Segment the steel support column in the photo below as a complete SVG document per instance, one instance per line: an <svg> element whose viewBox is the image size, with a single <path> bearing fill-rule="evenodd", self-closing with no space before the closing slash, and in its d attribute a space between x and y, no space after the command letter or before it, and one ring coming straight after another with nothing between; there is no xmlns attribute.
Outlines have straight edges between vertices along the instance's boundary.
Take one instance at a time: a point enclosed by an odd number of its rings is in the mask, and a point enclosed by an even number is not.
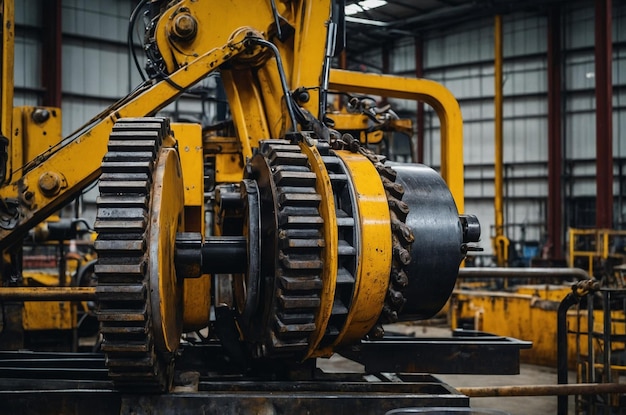
<svg viewBox="0 0 626 415"><path fill-rule="evenodd" d="M45 89L42 104L46 106L61 107L62 99L62 29L62 0L49 0L42 2L43 8L44 22L42 39L43 43L42 68L42 85Z"/></svg>
<svg viewBox="0 0 626 415"><path fill-rule="evenodd" d="M424 163L424 143L425 137L424 128L425 124L424 119L424 103L418 100L417 105L416 123L417 137L416 145L414 149L413 162ZM423 60L424 56L423 49L424 43L421 36L417 36L415 39L415 74L417 78L423 78L424 74L424 64Z"/></svg>
<svg viewBox="0 0 626 415"><path fill-rule="evenodd" d="M562 119L561 78L562 65L561 60L561 16L560 9L557 5L549 11L548 20L548 49L547 53L548 97L548 186L547 217L548 239L550 243L550 259L563 259L563 254L562 238L563 202L562 180L563 164L562 130L561 123Z"/></svg>
<svg viewBox="0 0 626 415"><path fill-rule="evenodd" d="M381 56L382 66L381 70L383 74L391 74L390 54L393 46L392 44L386 44L382 46ZM380 105L383 106L388 104L388 97L384 96L381 96L381 100ZM393 148L388 148L389 152L393 153ZM393 146L393 142L389 142L389 146Z"/></svg>
<svg viewBox="0 0 626 415"><path fill-rule="evenodd" d="M595 77L596 101L596 228L612 228L613 224L613 162L612 143L613 139L612 128L612 23L612 0L596 0L595 5Z"/></svg>
<svg viewBox="0 0 626 415"><path fill-rule="evenodd" d="M504 233L504 200L503 192L504 188L503 137L503 48L502 39L503 35L502 26L502 16L496 14L494 24L494 108L495 118L494 122L495 138L495 159L494 163L495 177L494 183L495 191L494 203L495 217L495 236L493 240L493 246L496 257L498 267L504 267L508 261L508 248L509 242Z"/></svg>

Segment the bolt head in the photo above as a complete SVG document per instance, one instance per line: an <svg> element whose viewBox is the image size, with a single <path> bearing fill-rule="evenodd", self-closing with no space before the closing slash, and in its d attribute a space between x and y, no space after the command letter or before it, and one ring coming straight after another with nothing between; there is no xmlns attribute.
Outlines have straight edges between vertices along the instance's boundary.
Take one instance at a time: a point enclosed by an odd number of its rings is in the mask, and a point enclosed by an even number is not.
<svg viewBox="0 0 626 415"><path fill-rule="evenodd" d="M40 177L38 183L40 189L44 194L48 196L56 194L59 190L61 185L61 178L57 173L53 172L44 172Z"/></svg>
<svg viewBox="0 0 626 415"><path fill-rule="evenodd" d="M175 17L172 33L174 37L181 41L190 41L196 36L197 32L197 23L194 17L188 13L180 13Z"/></svg>

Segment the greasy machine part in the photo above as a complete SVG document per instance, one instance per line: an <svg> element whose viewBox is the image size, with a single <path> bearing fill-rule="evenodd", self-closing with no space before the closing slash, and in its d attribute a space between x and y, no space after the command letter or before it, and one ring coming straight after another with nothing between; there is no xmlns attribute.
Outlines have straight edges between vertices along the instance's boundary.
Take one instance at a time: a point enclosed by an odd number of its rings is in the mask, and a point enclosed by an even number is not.
<svg viewBox="0 0 626 415"><path fill-rule="evenodd" d="M235 290L237 304L246 303L245 310L256 309L257 313L242 313L238 321L245 339L254 343L257 356L271 357L293 355L299 359L313 355L318 346L327 347L333 343L344 327L354 290L358 241L354 195L343 164L330 150L328 144L318 143L315 152L304 143L299 144L284 140L270 140L261 142L259 150L251 162L250 177L242 183L248 190L251 181L258 182L260 200L261 252L260 274L258 279L247 277L248 290ZM249 235L254 226L248 216L245 227ZM264 301L259 302L259 286L263 286ZM255 325L247 320L256 314Z"/></svg>
<svg viewBox="0 0 626 415"><path fill-rule="evenodd" d="M368 334L372 339L382 335L382 324L408 316L412 318L427 318L439 311L450 295L469 242L475 242L479 235L479 226L476 220L460 217L446 184L434 170L421 165L402 166L382 163L380 157L360 147L357 151L331 150L327 143L310 139L309 133L302 133L303 141L269 140L262 142L247 171L247 177L241 184L241 202L246 208L242 226L247 234L256 226L260 226L260 234L259 275L233 275L234 303L240 311L237 318L244 342L248 343L256 357L294 357L298 359L328 355L342 347L348 346ZM382 199L382 211L367 206L365 202L377 196ZM389 239L388 245L376 245L375 238L364 239L374 228L378 239ZM258 187L258 197L250 198L249 189L254 189L254 182ZM369 166L369 174L365 176L359 162ZM249 216L258 202L259 216ZM367 261L387 264L368 268ZM327 191L321 183L328 180ZM367 249L375 246L375 252Z"/></svg>
<svg viewBox="0 0 626 415"><path fill-rule="evenodd" d="M97 221L98 318L101 324L102 345L111 377L122 390L166 391L171 381L173 359L182 329L182 280L206 273L230 273L232 288L228 314L233 336L223 347L239 350L237 341L246 345L250 357L301 361L311 357L328 356L368 335L372 340L383 334L381 324L407 316L426 319L438 311L449 297L468 244L479 239L479 223L469 216L460 217L447 186L438 174L426 166L384 164L381 157L362 147L331 149L328 143L316 140L310 132L293 133L292 140L262 140L240 184L225 186L220 194L227 225L218 236L209 236L203 244L201 235L183 233L182 179L176 149L161 145L169 133L168 123L161 119L123 119L115 125L103 163Z"/></svg>
<svg viewBox="0 0 626 415"><path fill-rule="evenodd" d="M96 290L98 306L97 312L102 338L101 349L105 354L110 376L118 388L135 392L162 392L168 390L172 377L173 355L178 347L182 326L182 280L177 280L174 268L174 255L176 235L182 228L183 197L181 172L177 152L172 148L162 148L163 141L170 133L168 120L159 118L138 118L118 120L111 134L107 152L103 160L95 227L99 234L95 244L98 254L98 262L95 267L98 283Z"/></svg>
<svg viewBox="0 0 626 415"><path fill-rule="evenodd" d="M261 258L260 281L264 286L260 310L254 317L257 324L249 325L256 328L256 332L247 333L249 338L257 343L258 348L254 351L259 357L277 353L301 354L308 348L308 337L315 329L315 313L320 304L322 285L324 235L322 229L323 221L319 213L321 198L315 188L316 175L309 168L307 157L301 153L298 145L283 140L273 140L260 143L259 154L251 161L251 175L258 183L260 199L261 235Z"/></svg>
<svg viewBox="0 0 626 415"><path fill-rule="evenodd" d="M425 165L388 163L396 173L396 180L404 189L403 201L410 207L405 221L415 236L410 250L411 261L406 268L408 283L403 292L406 302L399 315L399 319L426 319L431 317L441 309L451 294L455 284L460 264L465 255L465 243L462 222L451 194L446 184L438 173ZM473 242L477 242L477 236L472 235Z"/></svg>

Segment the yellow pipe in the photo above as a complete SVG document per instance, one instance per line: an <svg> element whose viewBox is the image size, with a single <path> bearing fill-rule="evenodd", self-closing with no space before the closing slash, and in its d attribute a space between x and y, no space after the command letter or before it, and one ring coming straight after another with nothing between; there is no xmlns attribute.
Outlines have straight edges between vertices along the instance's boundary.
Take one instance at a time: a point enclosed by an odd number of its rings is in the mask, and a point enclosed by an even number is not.
<svg viewBox="0 0 626 415"><path fill-rule="evenodd" d="M504 235L503 192L503 89L502 58L503 54L502 41L502 19L500 15L495 15L494 43L494 49L495 60L494 64L495 118L495 196L494 202L495 214L495 227L494 250L496 254L497 264L500 267L505 266L508 258L508 249L509 241Z"/></svg>
<svg viewBox="0 0 626 415"><path fill-rule="evenodd" d="M369 73L364 73L333 69L330 73L329 89L344 92L352 92L398 98L425 102L433 108L439 117L441 126L441 163L440 174L447 184L455 201L459 213L464 213L464 178L463 149L463 123L459 104L449 90L439 83L427 80Z"/></svg>

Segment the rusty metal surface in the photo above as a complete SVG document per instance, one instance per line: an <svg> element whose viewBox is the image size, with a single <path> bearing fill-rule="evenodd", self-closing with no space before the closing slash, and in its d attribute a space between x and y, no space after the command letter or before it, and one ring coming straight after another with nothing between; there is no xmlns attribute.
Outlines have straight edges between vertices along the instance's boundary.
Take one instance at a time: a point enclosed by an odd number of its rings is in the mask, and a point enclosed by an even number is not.
<svg viewBox="0 0 626 415"><path fill-rule="evenodd" d="M432 382L403 383L387 382L376 387L353 391L343 391L320 388L316 390L293 390L265 388L261 390L235 391L210 391L173 393L165 395L122 395L110 390L60 390L13 392L0 392L3 404L0 408L0 414L36 414L41 415L62 413L67 415L88 413L92 415L127 414L176 414L181 415L194 414L285 414L306 413L311 415L337 413L382 414L389 410L408 406L417 407L453 407L466 408L469 404L469 398L440 383ZM397 385L404 385L400 389Z"/></svg>
<svg viewBox="0 0 626 415"><path fill-rule="evenodd" d="M291 368L285 368L270 361L264 366L245 372L235 370L219 344L187 345L181 351L174 391L168 394L122 394L114 390L113 382L107 379L103 354L76 353L0 352L0 413L47 414L157 414L161 413L192 414L289 414L298 413L321 414L339 413L382 414L393 409L411 407L468 408L470 398L431 375L401 372L426 371L445 373L476 373L513 374L519 371L519 349L528 347L530 343L476 332L470 332L450 338L419 339L406 337L395 337L377 341L363 342L350 352L366 365L365 373L328 373L306 364Z"/></svg>
<svg viewBox="0 0 626 415"><path fill-rule="evenodd" d="M156 413L196 414L200 412L207 414L290 414L298 413L315 414L347 413L366 414L382 414L389 410L407 406L432 407L438 406L455 407L468 407L469 399L440 383L421 382L407 384L388 381L372 386L354 391L329 388L318 388L312 390L302 387L295 390L289 388L281 390L280 385L275 389L271 388L249 391L214 391L198 393L187 393L156 396L146 396L136 399L127 396L122 399L121 414L149 414Z"/></svg>
<svg viewBox="0 0 626 415"><path fill-rule="evenodd" d="M38 287L4 287L0 288L0 301L27 301L31 300L42 301L92 301L96 299L95 287Z"/></svg>
<svg viewBox="0 0 626 415"><path fill-rule="evenodd" d="M61 354L22 352L2 353L0 359L0 414L101 414L198 414L292 414L297 413L320 414L338 413L381 414L393 409L404 407L454 407L465 408L469 406L469 398L431 375L413 374L316 373L315 379L298 381L284 380L269 380L268 374L258 374L262 377L223 375L179 376L176 390L169 394L121 394L113 389L113 383L107 380L103 356L98 354L74 353ZM180 379L193 379L191 384L180 385Z"/></svg>
<svg viewBox="0 0 626 415"><path fill-rule="evenodd" d="M527 396L580 395L590 395L612 393L626 393L626 384L612 383L581 383L578 384L540 385L527 385L493 386L463 387L458 388L458 391L470 397L491 397L514 396Z"/></svg>

